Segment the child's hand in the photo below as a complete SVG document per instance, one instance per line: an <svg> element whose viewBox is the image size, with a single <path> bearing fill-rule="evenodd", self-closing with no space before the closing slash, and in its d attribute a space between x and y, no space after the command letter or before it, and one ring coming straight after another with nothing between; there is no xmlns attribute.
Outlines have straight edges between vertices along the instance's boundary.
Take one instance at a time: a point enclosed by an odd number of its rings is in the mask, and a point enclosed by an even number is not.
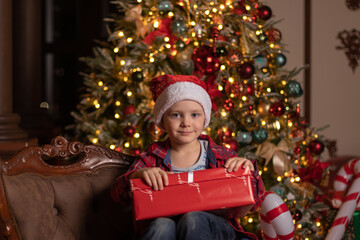
<svg viewBox="0 0 360 240"><path fill-rule="evenodd" d="M167 174L172 174L172 172L167 172L157 167L152 167L154 168L143 168L136 171L130 175L130 178L139 178L143 179L146 183L156 191L159 190L163 190L164 186L167 186L169 182Z"/></svg>
<svg viewBox="0 0 360 240"><path fill-rule="evenodd" d="M224 166L227 170L229 172L234 171L232 172L236 172L242 164L242 168L246 168L248 165L252 171L254 171L254 167L251 161L247 159L238 157L234 157L227 160Z"/></svg>

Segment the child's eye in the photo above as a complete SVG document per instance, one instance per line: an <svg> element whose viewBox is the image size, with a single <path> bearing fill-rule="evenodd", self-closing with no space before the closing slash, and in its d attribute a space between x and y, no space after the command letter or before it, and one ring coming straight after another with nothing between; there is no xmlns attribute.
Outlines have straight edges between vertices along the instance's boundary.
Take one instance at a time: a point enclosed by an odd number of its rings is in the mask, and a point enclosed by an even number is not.
<svg viewBox="0 0 360 240"><path fill-rule="evenodd" d="M180 117L180 114L178 113L174 113L173 112L172 117L176 117L176 118Z"/></svg>
<svg viewBox="0 0 360 240"><path fill-rule="evenodd" d="M199 113L192 113L192 117L196 118L197 117L199 116Z"/></svg>

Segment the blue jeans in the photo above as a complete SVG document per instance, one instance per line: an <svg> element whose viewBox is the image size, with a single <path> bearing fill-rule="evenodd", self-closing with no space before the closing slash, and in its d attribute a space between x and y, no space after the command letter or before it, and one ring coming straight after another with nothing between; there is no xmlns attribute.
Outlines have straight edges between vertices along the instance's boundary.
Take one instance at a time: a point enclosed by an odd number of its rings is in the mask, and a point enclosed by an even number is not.
<svg viewBox="0 0 360 240"><path fill-rule="evenodd" d="M144 240L174 240L178 239L179 240L226 240L236 239L236 235L235 231L229 223L224 218L205 212L196 211L194 212L190 212L183 215L177 220L170 218L158 218L151 222L147 230L141 239Z"/></svg>

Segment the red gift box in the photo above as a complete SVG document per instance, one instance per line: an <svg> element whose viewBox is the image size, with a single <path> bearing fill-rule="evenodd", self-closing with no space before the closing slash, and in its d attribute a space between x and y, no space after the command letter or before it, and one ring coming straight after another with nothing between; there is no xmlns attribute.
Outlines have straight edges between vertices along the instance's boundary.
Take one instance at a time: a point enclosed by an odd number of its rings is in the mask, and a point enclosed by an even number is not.
<svg viewBox="0 0 360 240"><path fill-rule="evenodd" d="M160 217L171 216L193 211L211 211L216 214L231 218L232 217L243 216L248 212L255 202L251 182L251 172L249 168L244 169L240 169L236 172L227 172L225 168L217 168L190 172L178 173L168 175L169 181L169 185L160 191L155 191L140 179L131 179L130 182L133 195L133 206L136 220L141 220Z"/></svg>

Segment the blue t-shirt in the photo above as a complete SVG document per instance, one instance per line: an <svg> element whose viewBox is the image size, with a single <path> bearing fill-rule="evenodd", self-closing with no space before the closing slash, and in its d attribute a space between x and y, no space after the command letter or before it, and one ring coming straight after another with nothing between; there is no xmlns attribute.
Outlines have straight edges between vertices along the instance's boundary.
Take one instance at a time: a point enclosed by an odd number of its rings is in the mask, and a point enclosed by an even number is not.
<svg viewBox="0 0 360 240"><path fill-rule="evenodd" d="M182 168L176 167L172 165L172 172L176 173L185 172L189 172L206 169L207 163L207 157L208 141L200 139L199 140L201 148L201 152L200 156L198 160L195 164L191 166L186 168Z"/></svg>

